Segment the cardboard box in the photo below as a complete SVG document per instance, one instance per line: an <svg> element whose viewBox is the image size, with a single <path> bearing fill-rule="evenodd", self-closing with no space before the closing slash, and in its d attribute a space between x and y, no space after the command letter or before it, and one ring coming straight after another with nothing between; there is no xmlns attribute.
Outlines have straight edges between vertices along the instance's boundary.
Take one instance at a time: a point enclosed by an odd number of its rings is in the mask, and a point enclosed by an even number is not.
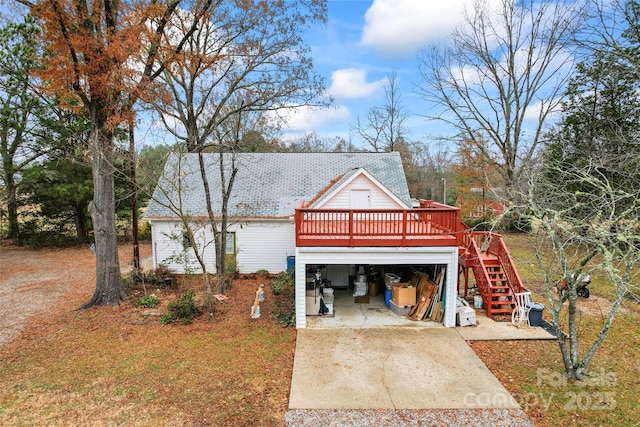
<svg viewBox="0 0 640 427"><path fill-rule="evenodd" d="M394 304L392 300L389 307L392 312L396 314L401 316L405 316L409 314L411 309L411 307L407 306L401 306Z"/></svg>
<svg viewBox="0 0 640 427"><path fill-rule="evenodd" d="M376 296L380 294L380 292L378 284L374 282L370 282L369 285L369 291L368 295L372 297Z"/></svg>
<svg viewBox="0 0 640 427"><path fill-rule="evenodd" d="M416 287L410 287L409 283L398 283L393 285L392 292L392 301L398 306L412 306L416 304Z"/></svg>
<svg viewBox="0 0 640 427"><path fill-rule="evenodd" d="M369 303L369 296L367 295L363 295L365 296L359 296L355 297L355 303Z"/></svg>

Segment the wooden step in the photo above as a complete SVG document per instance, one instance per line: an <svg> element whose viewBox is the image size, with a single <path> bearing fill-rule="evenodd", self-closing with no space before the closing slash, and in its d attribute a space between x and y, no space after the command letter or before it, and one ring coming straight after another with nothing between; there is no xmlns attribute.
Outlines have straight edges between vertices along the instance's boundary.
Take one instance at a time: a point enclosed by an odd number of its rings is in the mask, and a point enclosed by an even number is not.
<svg viewBox="0 0 640 427"><path fill-rule="evenodd" d="M492 315L509 314L510 316L514 309L497 308L499 309L492 309L491 312Z"/></svg>
<svg viewBox="0 0 640 427"><path fill-rule="evenodd" d="M492 305L506 305L513 306L515 305L513 301L497 300L491 300L490 303Z"/></svg>
<svg viewBox="0 0 640 427"><path fill-rule="evenodd" d="M507 300L491 299L490 302L493 305L514 305L515 302L512 300Z"/></svg>
<svg viewBox="0 0 640 427"><path fill-rule="evenodd" d="M504 292L490 292L489 295L491 297L497 297L504 298L507 300L512 301L513 299L511 295L511 294Z"/></svg>

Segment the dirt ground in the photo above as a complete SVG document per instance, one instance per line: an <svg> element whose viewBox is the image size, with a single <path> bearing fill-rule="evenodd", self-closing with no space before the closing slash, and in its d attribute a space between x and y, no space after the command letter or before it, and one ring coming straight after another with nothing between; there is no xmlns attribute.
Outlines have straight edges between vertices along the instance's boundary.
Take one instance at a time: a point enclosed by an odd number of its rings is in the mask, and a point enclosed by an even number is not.
<svg viewBox="0 0 640 427"><path fill-rule="evenodd" d="M186 289L196 291L196 302L202 307L203 282L199 277L179 278L177 288L143 286L139 284L131 288L130 298L118 307L99 307L80 311L76 310L91 298L95 289L95 257L88 248L68 248L61 250L31 250L9 246L0 246L0 397L0 425L38 425L57 426L80 425L103 426L123 425L132 426L165 425L203 426L210 425L241 426L249 425L280 426L287 409L296 333L294 328L284 328L271 317L276 302L267 277L253 275L237 277L227 295L227 300L216 304L214 314L204 313L190 324L161 325L160 318L170 302ZM265 284L265 301L261 303L262 317L251 319L250 311L258 284ZM147 309L137 307L137 299L148 294L155 294L162 301L159 306ZM132 258L131 244L119 248L121 268L125 275ZM151 244L141 247L141 258L148 258L151 253Z"/></svg>
<svg viewBox="0 0 640 427"><path fill-rule="evenodd" d="M0 320L0 346L6 344L17 334L22 331L29 320L36 316L44 315L52 310L69 309L70 304L81 304L89 300L95 288L95 257L88 247L84 248L46 249L33 250L14 246L0 246ZM124 268L132 263L132 254L131 245L122 245L119 250L120 265ZM148 257L151 253L151 244L143 244L140 248L141 257ZM64 299L64 305L60 303Z"/></svg>
<svg viewBox="0 0 640 427"><path fill-rule="evenodd" d="M602 318L606 317L611 309L613 303L608 299L600 296L592 292L589 298L578 297L578 309L580 313L586 316L597 317ZM536 294L541 296L545 295L544 285L540 283L528 282L526 284L527 288ZM618 314L629 314L630 312L628 308L623 305L621 305L618 310ZM536 301L547 305L546 297L536 298ZM564 305L568 305L567 301Z"/></svg>

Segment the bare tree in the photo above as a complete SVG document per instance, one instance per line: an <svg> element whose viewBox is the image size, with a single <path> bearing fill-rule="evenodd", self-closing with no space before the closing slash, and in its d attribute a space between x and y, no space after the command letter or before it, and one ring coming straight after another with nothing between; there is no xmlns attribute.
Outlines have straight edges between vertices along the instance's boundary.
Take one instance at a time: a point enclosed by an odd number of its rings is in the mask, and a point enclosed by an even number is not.
<svg viewBox="0 0 640 427"><path fill-rule="evenodd" d="M439 201L444 200L444 192L446 181L450 176L451 172L452 161L451 156L446 147L439 143L433 143L429 144L418 142L399 143L397 149L400 152L409 190L412 197L420 199L426 199Z"/></svg>
<svg viewBox="0 0 640 427"><path fill-rule="evenodd" d="M219 292L226 290L226 239L228 224L228 205L237 171L235 153L243 150L244 133L279 126L277 121L268 121L266 112L277 114L283 110L306 106L327 104L321 98L325 85L323 79L314 73L308 47L302 42L303 31L311 25L324 22L326 18L326 2L275 2L248 7L240 6L233 2L222 2L208 19L203 21L185 45L180 66L166 68L162 78L168 89L161 101L153 104L168 130L178 139L184 142L188 151L200 154L200 171L205 192L209 223L215 236L216 250L216 271L219 277ZM219 154L220 187L215 189L209 187L203 152L213 151ZM173 22L176 32L180 33L192 26L191 17L186 16ZM222 206L213 206L211 194L213 190L221 192Z"/></svg>
<svg viewBox="0 0 640 427"><path fill-rule="evenodd" d="M615 27L608 30L622 35L618 42L605 38L596 40L594 53L586 62L578 64L577 71L569 83L561 123L546 137L544 155L536 165L527 169L526 193L522 195L528 215L547 244L536 253L545 286L545 290L567 375L578 380L585 376L592 359L606 337L625 295L638 295L640 279L640 225L637 218L640 208L640 97L637 60L630 52L638 51L640 40L634 33L640 26L637 13L627 15L624 28L616 20L602 20ZM579 327L578 286L587 275L610 283L615 291L615 296L594 341L585 346L580 339ZM556 285L564 291L555 294Z"/></svg>
<svg viewBox="0 0 640 427"><path fill-rule="evenodd" d="M586 27L583 44L589 52L604 50L610 50L622 60L635 64L636 68L640 68L640 48L637 44L640 40L640 3L635 0L592 0L593 7L591 19L593 24ZM621 34L620 27L625 27Z"/></svg>
<svg viewBox="0 0 640 427"><path fill-rule="evenodd" d="M213 240L213 233L209 230L207 218L193 213L194 207L194 200L191 194L202 194L202 182L196 179L200 174L200 165L184 153L176 151L169 155L162 174L159 179L153 195L154 202L174 215L179 222L175 229L167 233L169 240L174 242L175 249L167 261L181 265L184 272L193 272L199 265L204 276L207 293L212 293L212 288L207 266L207 255Z"/></svg>
<svg viewBox="0 0 640 427"><path fill-rule="evenodd" d="M416 91L433 107L433 112L427 116L431 119L438 119L452 126L456 133L457 140L474 146L478 153L493 162L492 149L500 155L499 171L506 186L510 187L517 178L519 166L530 160L538 147L547 119L558 108L563 90L572 68L573 58L571 52L573 37L578 26L583 23L584 10L581 2L524 1L504 0L496 10L481 0L466 14L464 24L452 33L451 44L443 47L433 46L422 51L417 58L422 83Z"/></svg>
<svg viewBox="0 0 640 427"><path fill-rule="evenodd" d="M536 256L545 287L545 292L567 375L576 379L583 378L593 357L609 331L618 310L627 293L639 293L638 266L640 262L640 229L638 223L638 213L640 209L640 178L637 157L634 165L630 165L628 156L616 159L624 167L616 168L616 174L623 175L629 186L615 185L609 176L612 158L601 161L598 156L593 156L587 164L547 162L526 174L529 191L522 195L529 217L542 237ZM607 278L615 290L615 297L603 322L595 340L586 347L580 345L577 285L587 276ZM589 191L581 191L558 183L569 183L578 184ZM557 287L566 285L564 293L557 293Z"/></svg>
<svg viewBox="0 0 640 427"><path fill-rule="evenodd" d="M319 137L315 131L304 135L290 142L287 147L287 151L294 152L327 152L336 151L336 149L343 149L344 146L348 152L349 148L345 142L341 140L334 140Z"/></svg>
<svg viewBox="0 0 640 427"><path fill-rule="evenodd" d="M393 70L388 76L388 85L384 87L385 95L385 104L371 108L367 113L366 119L362 120L358 117L353 127L354 133L358 136L376 152L388 152L397 151L397 144L403 142L407 132L405 124L408 115L403 105L401 95L399 91L397 73Z"/></svg>

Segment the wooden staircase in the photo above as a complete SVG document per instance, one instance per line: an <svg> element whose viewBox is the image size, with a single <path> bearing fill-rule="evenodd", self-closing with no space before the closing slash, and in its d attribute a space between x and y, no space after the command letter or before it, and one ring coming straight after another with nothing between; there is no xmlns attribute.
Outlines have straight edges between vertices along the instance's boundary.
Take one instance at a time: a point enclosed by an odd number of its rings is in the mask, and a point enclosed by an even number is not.
<svg viewBox="0 0 640 427"><path fill-rule="evenodd" d="M468 269L472 270L479 291L483 301L483 305L489 318L496 316L510 316L515 306L513 294L524 291L524 287L501 235L489 232L468 231L464 245L461 249L460 260L461 272L465 273L465 295L468 284Z"/></svg>

